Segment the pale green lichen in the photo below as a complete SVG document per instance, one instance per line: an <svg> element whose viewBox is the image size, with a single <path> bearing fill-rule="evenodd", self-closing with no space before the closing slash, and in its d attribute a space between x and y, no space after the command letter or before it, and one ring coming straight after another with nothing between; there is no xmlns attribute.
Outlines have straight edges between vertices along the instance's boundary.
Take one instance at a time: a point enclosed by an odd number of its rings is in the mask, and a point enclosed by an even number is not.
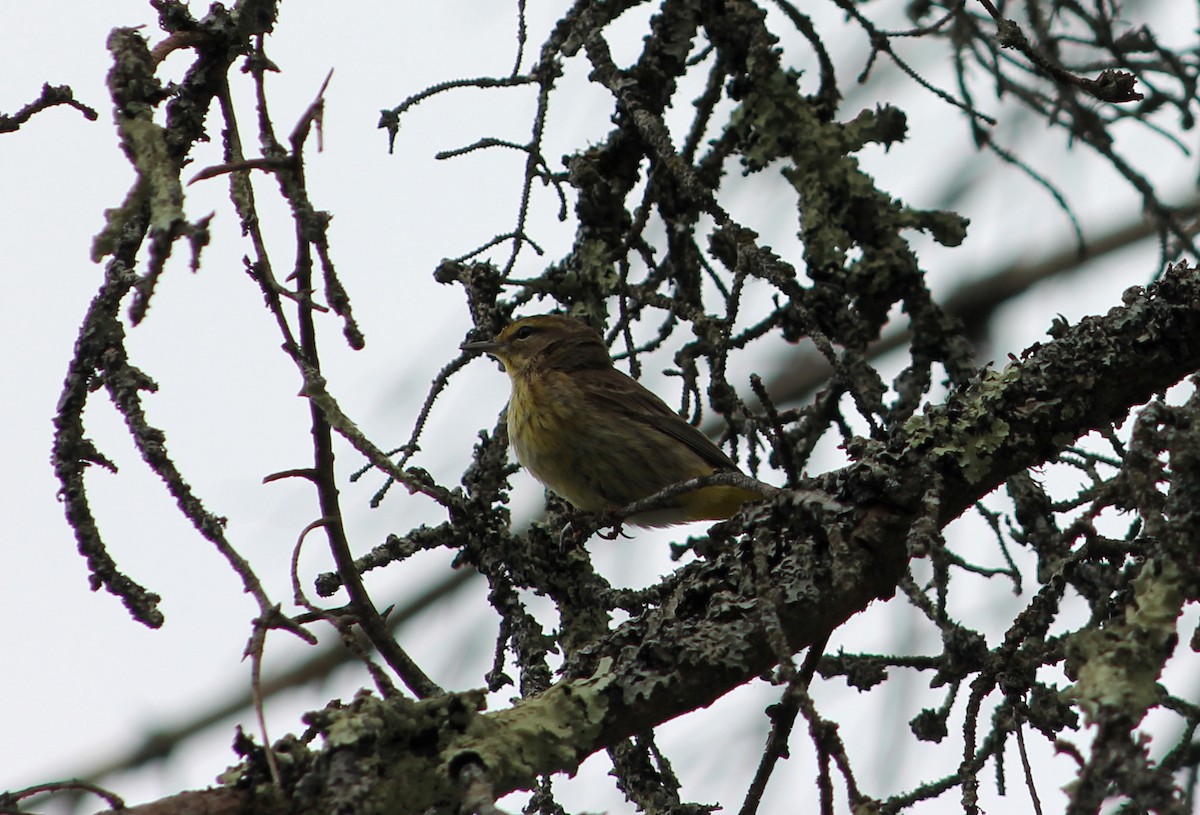
<svg viewBox="0 0 1200 815"><path fill-rule="evenodd" d="M1159 698L1158 679L1177 639L1176 623L1183 606L1185 577L1175 561L1154 559L1147 562L1133 582L1134 594L1123 618L1099 629L1085 629L1071 635L1066 642L1066 671L1077 681L1063 693L1080 704L1089 724L1119 716L1136 723Z"/></svg>
<svg viewBox="0 0 1200 815"><path fill-rule="evenodd" d="M386 720L384 707L387 703L368 693L360 691L353 706L329 711L323 732L325 744L333 749L353 746L364 740L376 738L385 728Z"/></svg>
<svg viewBox="0 0 1200 815"><path fill-rule="evenodd" d="M465 735L442 754L447 768L460 762L464 756L477 755L485 766L493 786L499 789L525 787L549 767L573 772L579 761L591 751L608 713L610 703L608 690L615 680L610 659L604 659L592 676L584 680L560 683L533 698L516 703L512 708L476 718L471 722Z"/></svg>
<svg viewBox="0 0 1200 815"><path fill-rule="evenodd" d="M905 425L904 431L911 447L918 449L925 447L936 457L953 462L972 485L981 482L991 470L994 454L1010 441L1011 427L1007 421L997 416L997 410L1008 391L1021 375L1019 367L1010 364L1000 371L986 370L965 398L958 401L953 412L939 409L912 416Z"/></svg>
<svg viewBox="0 0 1200 815"><path fill-rule="evenodd" d="M580 241L572 255L573 265L577 268L567 269L567 281L582 286L581 290L590 287L599 286L601 291L607 294L615 290L620 282L620 277L613 262L611 248L604 241L592 239Z"/></svg>
<svg viewBox="0 0 1200 815"><path fill-rule="evenodd" d="M148 209L151 233L174 235L186 225L183 208L184 196L180 175L181 166L168 147L166 129L153 121L154 109L163 96L159 82L154 76L154 64L141 36L130 29L117 29L109 37L109 47L114 56L114 66L108 81L116 104L114 119L123 149L137 172L137 177L121 206L105 210L106 225L93 240L91 256L94 263L114 252L128 225L144 208Z"/></svg>

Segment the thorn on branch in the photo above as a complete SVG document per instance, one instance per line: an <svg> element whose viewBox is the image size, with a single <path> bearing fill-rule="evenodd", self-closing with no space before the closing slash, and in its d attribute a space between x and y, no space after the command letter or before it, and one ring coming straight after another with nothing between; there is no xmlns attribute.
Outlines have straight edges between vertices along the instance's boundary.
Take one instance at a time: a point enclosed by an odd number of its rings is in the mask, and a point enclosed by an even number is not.
<svg viewBox="0 0 1200 815"><path fill-rule="evenodd" d="M296 158L292 155L280 157L268 157L248 159L216 165L204 169L195 174L188 182L188 187L198 182L232 172L259 169L270 172L293 169L296 163Z"/></svg>
<svg viewBox="0 0 1200 815"><path fill-rule="evenodd" d="M297 122L289 138L295 156L301 155L303 147L311 128L315 125L318 141L317 152L323 152L323 120L325 100L324 96L333 75L333 69L330 69L321 86L316 97Z"/></svg>

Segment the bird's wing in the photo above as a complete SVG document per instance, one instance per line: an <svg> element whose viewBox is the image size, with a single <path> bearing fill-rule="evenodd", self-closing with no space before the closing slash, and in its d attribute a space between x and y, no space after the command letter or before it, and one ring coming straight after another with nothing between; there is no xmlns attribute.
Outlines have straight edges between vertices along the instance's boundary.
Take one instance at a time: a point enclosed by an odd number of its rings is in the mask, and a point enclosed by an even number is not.
<svg viewBox="0 0 1200 815"><path fill-rule="evenodd" d="M635 380L616 369L610 369L599 373L591 383L597 387L589 389L590 394L604 411L614 411L621 415L630 416L681 442L716 469L738 471L737 465L705 435L681 417L657 396Z"/></svg>

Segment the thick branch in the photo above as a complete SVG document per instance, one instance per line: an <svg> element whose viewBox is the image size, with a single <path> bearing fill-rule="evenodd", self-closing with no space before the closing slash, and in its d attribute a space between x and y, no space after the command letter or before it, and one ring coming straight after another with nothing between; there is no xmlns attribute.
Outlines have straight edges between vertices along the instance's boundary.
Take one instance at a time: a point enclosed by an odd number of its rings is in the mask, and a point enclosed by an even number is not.
<svg viewBox="0 0 1200 815"><path fill-rule="evenodd" d="M473 694L443 696L420 703L359 697L351 708L333 708L315 716L314 724L326 734L327 750L309 756L301 783L310 795L316 782L335 800L351 754L359 765L357 801L388 800L401 811L416 811L454 800L453 775L466 764L483 763L496 792L531 786L538 774L573 769L588 755L710 702L774 666L779 656L765 633L751 550L767 556L778 599L774 609L791 649L801 650L877 598L890 597L907 564L907 539L933 484L941 491L937 522L943 525L1010 475L1047 460L1093 428L1112 422L1200 367L1200 275L1181 265L1148 291L1129 289L1124 306L1060 332L1057 340L1034 348L1000 372L989 371L936 408L909 422L887 448L864 445L858 463L784 493L713 532L729 543L715 559L688 565L667 601L624 624L570 661L559 684L506 710L481 714ZM735 546L730 531L746 532Z"/></svg>
<svg viewBox="0 0 1200 815"><path fill-rule="evenodd" d="M1015 473L1052 459L1061 449L1090 432L1123 421L1130 410L1200 369L1200 274L1183 264L1168 270L1159 283L1147 289L1132 287L1123 294L1124 306L1111 309L1105 316L1086 317L1074 327L1056 326L1050 332L1057 340L1033 347L1000 371L986 371L963 393L909 421L903 431L906 456L919 459L934 455L943 463L947 478L941 522L948 522Z"/></svg>

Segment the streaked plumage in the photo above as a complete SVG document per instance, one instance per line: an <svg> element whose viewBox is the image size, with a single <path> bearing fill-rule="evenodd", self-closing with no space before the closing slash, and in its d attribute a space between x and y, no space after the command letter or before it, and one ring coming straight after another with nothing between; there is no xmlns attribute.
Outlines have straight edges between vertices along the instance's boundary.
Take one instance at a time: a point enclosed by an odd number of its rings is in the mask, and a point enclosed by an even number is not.
<svg viewBox="0 0 1200 815"><path fill-rule="evenodd" d="M507 418L509 438L518 460L543 484L579 509L591 512L618 509L676 483L718 471L738 471L733 461L710 440L639 383L615 368L600 335L582 322L562 315L544 315L520 319L503 329L494 341L466 343L463 349L487 352L501 361L511 379L512 389ZM736 487L711 486L677 496L673 505L631 517L629 523L651 526L731 517L745 501L760 498L760 494Z"/></svg>

